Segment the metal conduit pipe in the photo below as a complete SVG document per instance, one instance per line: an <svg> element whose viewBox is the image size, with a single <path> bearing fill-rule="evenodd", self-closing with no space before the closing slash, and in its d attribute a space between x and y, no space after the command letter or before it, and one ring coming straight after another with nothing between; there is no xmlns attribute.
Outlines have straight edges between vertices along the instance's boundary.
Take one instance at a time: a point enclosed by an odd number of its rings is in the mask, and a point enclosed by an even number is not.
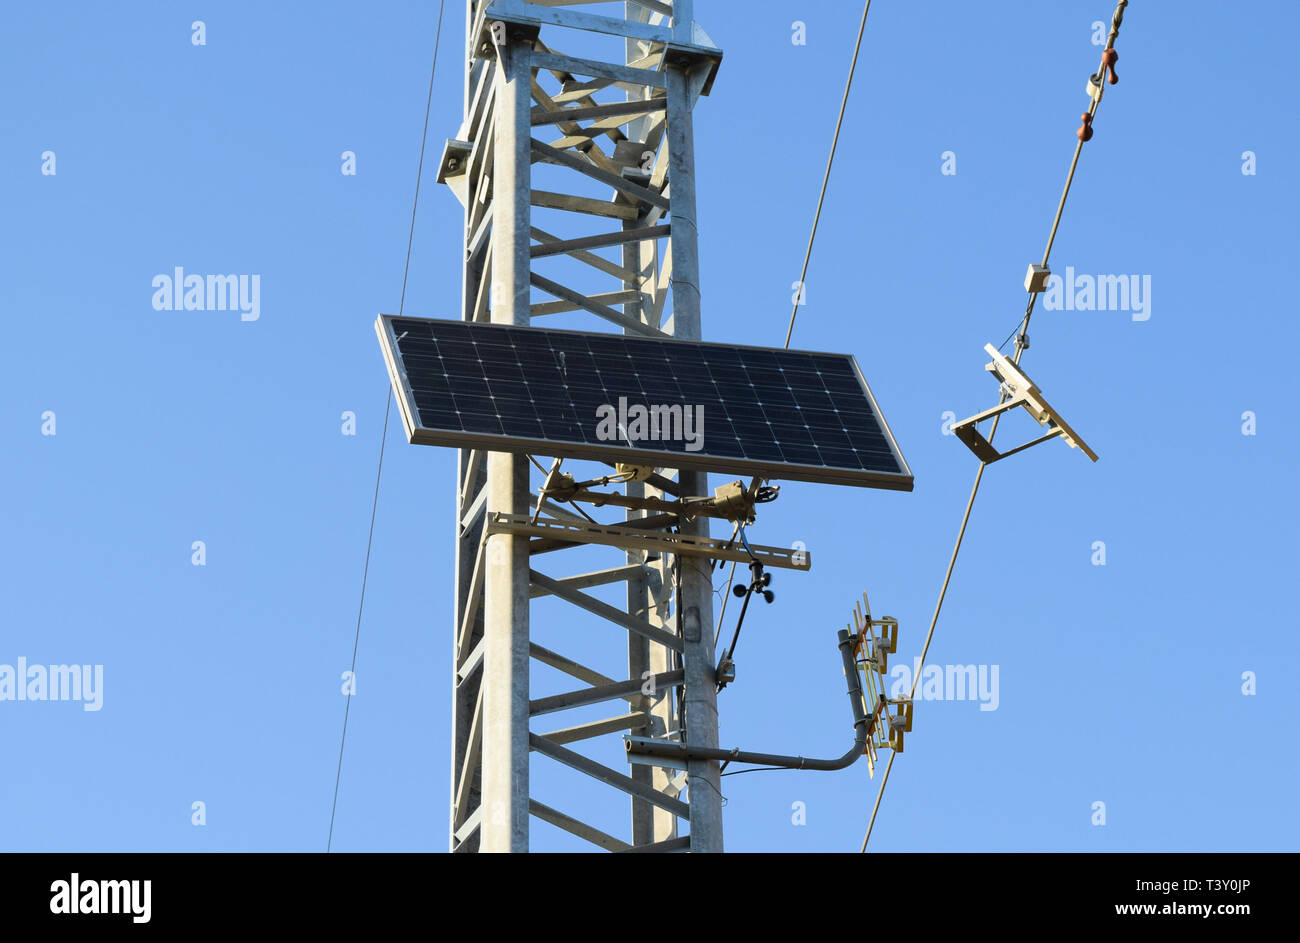
<svg viewBox="0 0 1300 943"><path fill-rule="evenodd" d="M626 748L630 757L657 757L674 761L704 759L797 769L822 770L836 770L845 768L854 763L865 750L868 737L868 719L864 711L861 685L853 653L853 635L841 629L838 633L838 643L848 684L848 693L854 720L855 738L852 747L842 756L835 759L822 759L716 748L696 747L680 743L650 738L625 736Z"/></svg>

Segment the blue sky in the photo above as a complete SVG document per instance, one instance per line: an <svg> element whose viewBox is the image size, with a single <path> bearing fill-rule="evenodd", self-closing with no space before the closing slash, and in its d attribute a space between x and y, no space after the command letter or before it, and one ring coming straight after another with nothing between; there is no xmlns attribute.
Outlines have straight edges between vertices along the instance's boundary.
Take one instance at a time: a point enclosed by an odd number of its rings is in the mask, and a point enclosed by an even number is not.
<svg viewBox="0 0 1300 943"><path fill-rule="evenodd" d="M4 343L0 348L1 663L104 665L102 710L71 703L0 701L0 848L7 850L320 850L325 846L371 497L387 381L371 325L377 312L397 310L436 13L435 3L227 4L6 5L0 15L0 84L9 91L0 161ZM1295 36L1300 15L1290 4L1135 3L1118 42L1120 83L1104 98L1053 253L1053 271L1150 276L1149 320L1121 311L1039 311L1023 367L1101 457L1100 463L1053 441L988 469L930 655L931 663L999 666L998 709L967 701L920 702L871 842L879 850L1293 850L1298 846L1294 583L1294 285ZM1111 2L975 3L875 3L792 346L856 355L917 478L911 494L789 483L751 531L751 540L812 550L811 574L776 574L777 603L750 613L738 652L739 679L720 697L722 743L754 749L838 756L850 738L834 638L861 592L901 623L899 661L919 652L977 462L942 426L996 402L982 345L1001 342L1024 309L1024 267L1040 258L1098 56L1090 24L1111 18ZM850 2L699 3L696 17L726 54L713 92L695 111L705 339L780 346L861 8ZM336 850L446 849L454 455L406 444L395 414L389 432L335 836ZM856 851L879 783L860 764L840 773L762 772L723 780L730 850ZM460 205L427 174L417 223L405 313L451 318L460 300ZM154 310L152 278L174 269L260 275L260 313ZM449 2L429 131L432 156L460 124L463 4ZM534 758L534 793L619 831L626 806ZM578 841L534 819L534 849L580 849ZM538 605L538 637L571 631L565 610ZM357 175L340 174L342 151L356 152ZM206 22L206 46L190 44L193 20ZM192 802L206 803L207 825L191 825ZM341 435L343 411L356 413L357 435ZM534 686L550 694L563 683L539 673ZM793 21L806 23L806 46L791 43ZM192 542L202 540L207 565L192 566Z"/></svg>

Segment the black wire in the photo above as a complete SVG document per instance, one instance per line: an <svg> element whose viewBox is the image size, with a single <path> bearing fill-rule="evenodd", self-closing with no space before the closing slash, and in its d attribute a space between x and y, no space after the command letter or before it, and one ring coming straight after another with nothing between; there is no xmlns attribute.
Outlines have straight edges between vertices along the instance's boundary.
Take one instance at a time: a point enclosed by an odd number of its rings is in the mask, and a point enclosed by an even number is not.
<svg viewBox="0 0 1300 943"><path fill-rule="evenodd" d="M674 604L675 613L676 633L679 639L684 639L684 631L682 607L682 589L681 554L676 554L673 560L673 574L675 595ZM685 684L676 688L678 726L682 733L683 740L685 740L686 722ZM679 652L673 652L673 660L677 667L684 667L684 655ZM681 535L681 514L678 518L677 533Z"/></svg>
<svg viewBox="0 0 1300 943"><path fill-rule="evenodd" d="M761 771L788 770L796 769L796 767L772 766L764 766L760 767L753 767L746 769L723 773L719 774L722 776L728 776Z"/></svg>
<svg viewBox="0 0 1300 943"><path fill-rule="evenodd" d="M440 0L432 61L413 204L398 312L399 318L403 313L423 164L427 140L427 135L445 1ZM386 382L386 405L372 505L359 605L349 677L355 685L355 670L373 536L386 438L392 400L391 392ZM326 852L330 853L341 778L341 774L352 695L347 696L332 803Z"/></svg>
<svg viewBox="0 0 1300 943"><path fill-rule="evenodd" d="M1018 322L1016 328L996 347L1000 351L1021 331L1024 324L1025 318L1022 317Z"/></svg>
<svg viewBox="0 0 1300 943"><path fill-rule="evenodd" d="M726 656L726 661L732 661L747 609L748 603L754 592L753 586L751 585L745 595L741 611L738 617L736 626L731 643ZM718 691L721 691L726 685L720 682L718 685Z"/></svg>
<svg viewBox="0 0 1300 943"><path fill-rule="evenodd" d="M698 779L716 793L720 798L722 807L725 807L728 803L728 799L721 793L719 789L712 784L707 778L707 776L703 776ZM693 781L688 777L688 783L693 785Z"/></svg>
<svg viewBox="0 0 1300 943"><path fill-rule="evenodd" d="M762 589L755 582L751 582L746 593L729 648L725 657L727 661L732 661L739 636L751 597ZM738 524L738 533L746 552L753 563L761 565L751 549L746 536L744 526ZM725 688L725 683L718 682L717 691L719 692Z"/></svg>

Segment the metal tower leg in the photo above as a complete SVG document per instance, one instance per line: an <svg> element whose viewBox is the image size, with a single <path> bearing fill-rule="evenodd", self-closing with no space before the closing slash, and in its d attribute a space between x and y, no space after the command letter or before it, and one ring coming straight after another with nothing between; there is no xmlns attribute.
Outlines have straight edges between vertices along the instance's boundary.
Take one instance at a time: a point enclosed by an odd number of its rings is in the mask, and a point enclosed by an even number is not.
<svg viewBox="0 0 1300 943"><path fill-rule="evenodd" d="M528 851L529 571L527 538L506 534L493 534L487 542L483 687L482 802L481 851ZM529 324L530 106L530 42L511 39L499 48L499 62L495 77L496 114L494 124L492 268L490 316L493 323ZM529 512L528 461L525 455L491 452L487 464L487 511L521 514Z"/></svg>

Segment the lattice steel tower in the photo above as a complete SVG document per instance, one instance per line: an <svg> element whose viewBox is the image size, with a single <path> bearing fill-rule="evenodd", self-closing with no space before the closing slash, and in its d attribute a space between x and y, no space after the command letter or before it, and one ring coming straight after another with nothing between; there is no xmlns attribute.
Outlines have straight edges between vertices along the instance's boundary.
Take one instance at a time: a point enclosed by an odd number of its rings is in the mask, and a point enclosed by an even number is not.
<svg viewBox="0 0 1300 943"><path fill-rule="evenodd" d="M603 527L531 490L529 466L548 462L525 455L465 448L458 452L451 840L452 851L526 851L532 815L608 850L723 850L718 763L690 760L685 778L659 766L616 768L580 755L569 744L631 732L718 746L710 555L674 550L669 532L708 536L708 521L635 508L613 527ZM464 120L442 155L438 176L464 205L463 320L523 326L562 312L586 313L602 328L640 336L701 339L692 109L711 84L723 54L693 21L693 0L628 0L619 19L579 10L592 0L468 0ZM529 798L531 752L630 796L631 826L620 837L579 819L582 809L557 809ZM538 644L530 635L530 600L552 597L607 623L609 651L627 665L625 678L612 677ZM703 472L660 470L652 479L626 485L632 497L709 494ZM530 719L603 701L621 706L610 717L540 733L530 729ZM557 697L531 698L529 676L535 660L585 684ZM626 605L615 607L587 592L594 586L626 583ZM584 563L598 553L604 565L551 576L562 561ZM592 251L619 246L621 263Z"/></svg>

